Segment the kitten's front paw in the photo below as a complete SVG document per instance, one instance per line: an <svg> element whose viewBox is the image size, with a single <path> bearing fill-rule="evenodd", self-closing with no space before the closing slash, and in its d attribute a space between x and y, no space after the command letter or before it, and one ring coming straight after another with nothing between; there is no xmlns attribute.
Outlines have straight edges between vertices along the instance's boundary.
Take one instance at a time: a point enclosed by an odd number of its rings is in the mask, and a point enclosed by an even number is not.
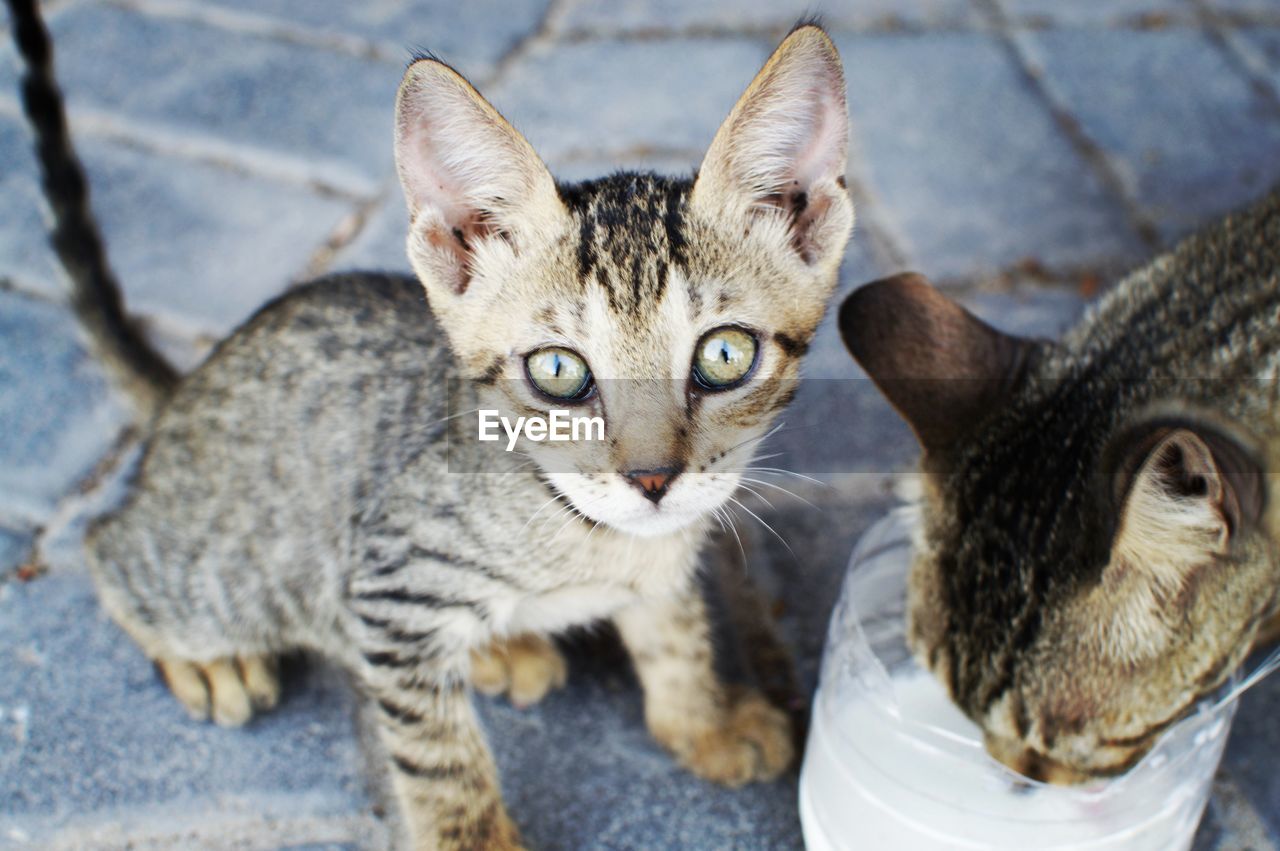
<svg viewBox="0 0 1280 851"><path fill-rule="evenodd" d="M552 689L563 687L567 679L567 665L562 655L550 641L540 636L530 634L508 639L497 639L485 648L471 652L471 681L476 690L488 695L494 696L506 693L514 705L521 708L537 703Z"/></svg>
<svg viewBox="0 0 1280 851"><path fill-rule="evenodd" d="M278 678L273 663L265 657L247 656L220 659L207 663L197 663L175 658L156 658L155 663L172 692L195 720L210 719L220 726L231 727L244 725L256 711L270 710L278 703L280 691Z"/></svg>
<svg viewBox="0 0 1280 851"><path fill-rule="evenodd" d="M769 704L761 694L753 690L741 692L731 703L720 726L705 731L686 731L673 734L654 730L656 737L670 748L680 763L699 777L735 788L751 781L776 779L790 764L794 755L790 721L785 713Z"/></svg>

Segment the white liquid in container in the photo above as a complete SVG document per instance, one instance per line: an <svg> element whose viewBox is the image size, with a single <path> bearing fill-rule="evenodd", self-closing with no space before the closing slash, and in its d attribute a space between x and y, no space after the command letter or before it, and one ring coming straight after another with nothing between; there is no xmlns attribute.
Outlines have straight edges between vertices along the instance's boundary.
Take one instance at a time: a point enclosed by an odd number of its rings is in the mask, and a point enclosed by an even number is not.
<svg viewBox="0 0 1280 851"><path fill-rule="evenodd" d="M1124 776L1079 787L1059 787L1026 780L995 761L983 749L981 731L956 708L935 678L914 661L905 643L905 586L916 514L902 508L872 527L856 548L831 624L800 784L800 814L809 851L936 851L940 849L1125 849L1129 851L1176 851L1188 848L1205 805L1234 712L1234 700L1204 707L1167 731L1149 755Z"/></svg>

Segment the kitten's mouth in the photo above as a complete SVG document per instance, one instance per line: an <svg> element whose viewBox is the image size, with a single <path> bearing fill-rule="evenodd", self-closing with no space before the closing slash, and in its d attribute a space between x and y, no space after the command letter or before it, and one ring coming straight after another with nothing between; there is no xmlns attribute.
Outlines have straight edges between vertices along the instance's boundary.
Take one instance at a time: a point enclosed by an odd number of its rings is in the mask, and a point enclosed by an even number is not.
<svg viewBox="0 0 1280 851"><path fill-rule="evenodd" d="M1125 742L1123 747L1116 744L1109 744L1106 749L1113 752L1107 764L1089 765L1071 764L1042 753L1031 747L988 737L985 743L988 753L996 760L1028 780L1054 785L1071 786L1117 777L1129 771L1149 752L1158 737L1153 735L1139 742Z"/></svg>
<svg viewBox="0 0 1280 851"><path fill-rule="evenodd" d="M636 478L653 476L652 471L631 471L636 475L545 474L543 481L555 495L560 507L575 512L583 521L631 536L649 538L665 536L695 527L714 514L726 500L724 483L713 484L683 475L661 474L637 483Z"/></svg>
<svg viewBox="0 0 1280 851"><path fill-rule="evenodd" d="M657 537L680 531L697 523L703 516L699 513L673 510L662 505L651 505L642 507L636 511L609 518L592 518L581 512L589 522L605 525L621 533L638 537Z"/></svg>

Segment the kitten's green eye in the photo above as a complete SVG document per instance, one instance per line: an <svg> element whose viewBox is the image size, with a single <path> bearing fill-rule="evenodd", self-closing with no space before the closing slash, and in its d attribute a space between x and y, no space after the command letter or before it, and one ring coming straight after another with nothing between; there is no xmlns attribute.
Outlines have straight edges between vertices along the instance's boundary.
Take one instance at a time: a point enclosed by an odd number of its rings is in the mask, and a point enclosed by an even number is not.
<svg viewBox="0 0 1280 851"><path fill-rule="evenodd" d="M739 328L727 326L709 331L701 340L696 349L693 366L694 379L705 389L714 390L728 389L742 381L750 372L756 360L757 346L755 338L749 333Z"/></svg>
<svg viewBox="0 0 1280 851"><path fill-rule="evenodd" d="M563 348L551 347L535 351L526 357L526 370L529 378L538 389L551 397L568 400L581 400L589 395L593 387L592 376L584 360L573 352Z"/></svg>

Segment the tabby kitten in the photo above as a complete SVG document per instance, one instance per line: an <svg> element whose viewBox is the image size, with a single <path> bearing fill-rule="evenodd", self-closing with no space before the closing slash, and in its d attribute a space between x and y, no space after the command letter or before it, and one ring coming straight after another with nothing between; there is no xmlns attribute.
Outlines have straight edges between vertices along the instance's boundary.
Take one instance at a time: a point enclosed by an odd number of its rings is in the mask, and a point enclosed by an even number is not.
<svg viewBox="0 0 1280 851"><path fill-rule="evenodd" d="M429 57L408 67L396 103L395 157L411 215L407 249L419 280L368 274L333 277L300 287L265 307L229 338L158 407L129 498L87 536L91 567L104 607L158 665L175 695L193 715L236 726L279 700L272 658L299 646L319 651L349 668L376 705L399 799L416 848L516 848L521 841L502 804L493 762L471 707L466 681L527 704L564 680L565 664L547 637L572 625L612 617L635 663L651 733L692 772L729 785L776 777L793 758L786 716L754 692L729 692L715 676L706 614L694 582L699 550L778 410L788 402L801 355L822 316L854 218L843 178L848 131L842 70L834 45L820 28L806 24L791 33L766 63L716 135L695 180L630 173L559 187L527 142L455 70ZM531 415L561 408L604 418L607 439L566 444L519 442L531 464L513 471L504 453L477 441L477 408ZM136 378L123 354L110 362Z"/></svg>
<svg viewBox="0 0 1280 851"><path fill-rule="evenodd" d="M912 427L922 446L926 485L925 518L909 580L909 639L918 657L947 685L954 700L985 732L987 748L997 758L1030 777L1065 783L1126 771L1148 751L1156 737L1226 679L1248 652L1261 625L1276 612L1280 578L1280 512L1275 471L1280 459L1280 203L1280 193L1184 242L1122 282L1059 344L1008 336L982 323L913 274L871 284L850 295L840 310L840 326L848 348Z"/></svg>

